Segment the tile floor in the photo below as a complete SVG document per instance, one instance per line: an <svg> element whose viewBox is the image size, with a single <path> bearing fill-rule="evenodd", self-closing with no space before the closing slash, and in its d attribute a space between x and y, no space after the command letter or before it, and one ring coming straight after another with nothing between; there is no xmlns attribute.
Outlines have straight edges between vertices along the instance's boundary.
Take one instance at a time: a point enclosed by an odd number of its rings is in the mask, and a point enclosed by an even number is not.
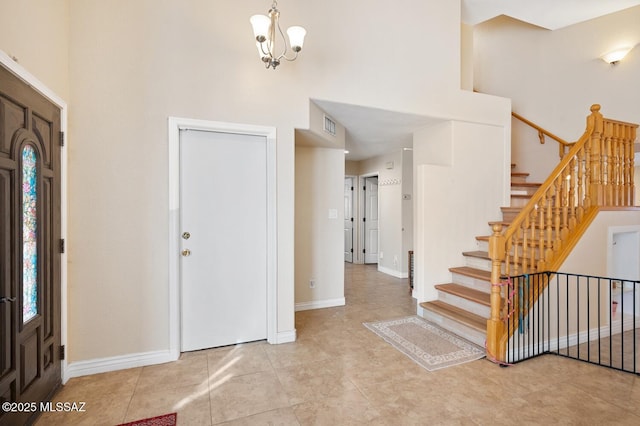
<svg viewBox="0 0 640 426"><path fill-rule="evenodd" d="M485 359L433 372L422 369L365 328L363 322L415 314L416 307L408 292L406 280L396 279L377 272L375 266L346 264L346 306L296 313L297 342L273 346L262 342L183 354L179 361L172 363L75 378L69 381L55 397L56 402L86 401L86 413L43 414L36 425L113 425L177 411L180 426L215 425L429 425L452 424L478 425L551 424L640 425L640 377L550 355L531 360L508 368L500 368Z"/></svg>

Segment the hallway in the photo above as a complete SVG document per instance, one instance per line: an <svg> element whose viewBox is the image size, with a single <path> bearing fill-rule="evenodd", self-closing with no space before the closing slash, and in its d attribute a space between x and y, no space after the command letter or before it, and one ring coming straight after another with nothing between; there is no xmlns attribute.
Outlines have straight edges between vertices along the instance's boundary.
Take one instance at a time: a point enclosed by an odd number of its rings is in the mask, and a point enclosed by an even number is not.
<svg viewBox="0 0 640 426"><path fill-rule="evenodd" d="M408 291L407 281L377 272L376 265L345 264L346 306L296 313L297 343L270 345L264 342L186 353L177 362L71 379L54 401L86 402L86 413L47 413L40 418L38 425L111 425L178 411L178 425L338 425L359 424L376 425L505 424L640 424L640 377L554 356L545 356L508 368L500 368L484 359L434 372L424 370L365 328L363 322L414 315L416 306Z"/></svg>

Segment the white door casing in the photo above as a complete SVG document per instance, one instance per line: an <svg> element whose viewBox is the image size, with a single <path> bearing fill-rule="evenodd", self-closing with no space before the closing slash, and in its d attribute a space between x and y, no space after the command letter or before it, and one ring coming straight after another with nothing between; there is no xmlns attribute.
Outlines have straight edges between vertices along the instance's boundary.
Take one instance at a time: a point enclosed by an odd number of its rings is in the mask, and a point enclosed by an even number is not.
<svg viewBox="0 0 640 426"><path fill-rule="evenodd" d="M184 118L170 117L168 121L169 143L169 256L169 351L173 360L179 358L181 347L181 299L180 272L182 243L180 224L180 130L194 130L245 135L262 136L266 138L266 178L267 194L266 207L267 215L265 219L267 232L266 238L267 252L266 270L267 292L266 321L267 337L268 343L282 343L295 340L295 335L285 331L278 338L277 325L277 285L276 204L276 128L241 124L217 122ZM238 271L239 275L244 271Z"/></svg>

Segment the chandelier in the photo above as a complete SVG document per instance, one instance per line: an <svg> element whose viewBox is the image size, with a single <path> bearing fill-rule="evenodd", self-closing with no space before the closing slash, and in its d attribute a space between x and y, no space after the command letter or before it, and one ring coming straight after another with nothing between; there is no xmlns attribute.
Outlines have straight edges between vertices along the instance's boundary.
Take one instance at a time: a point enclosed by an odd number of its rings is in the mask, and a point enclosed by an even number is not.
<svg viewBox="0 0 640 426"><path fill-rule="evenodd" d="M271 68L275 69L280 64L282 59L289 61L294 61L297 57L303 46L306 31L303 27L297 26L292 26L287 29L287 34L289 38L288 43L279 24L279 11L277 8L277 1L274 0L267 16L263 15L255 15L250 18L254 34L259 55L266 69ZM283 46L278 54L276 48L276 36L280 35ZM293 51L293 56L289 57L287 55L289 49Z"/></svg>

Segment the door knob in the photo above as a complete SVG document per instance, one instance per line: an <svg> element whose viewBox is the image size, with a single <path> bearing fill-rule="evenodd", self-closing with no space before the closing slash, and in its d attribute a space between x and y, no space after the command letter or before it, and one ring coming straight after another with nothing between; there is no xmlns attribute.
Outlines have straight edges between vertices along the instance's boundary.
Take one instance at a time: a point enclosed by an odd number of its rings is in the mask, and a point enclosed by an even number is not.
<svg viewBox="0 0 640 426"><path fill-rule="evenodd" d="M7 297L0 297L0 303L4 303L13 302L17 299L14 297L15 298Z"/></svg>
<svg viewBox="0 0 640 426"><path fill-rule="evenodd" d="M190 256L191 253L189 249L184 249L184 251L183 249L181 253L182 255L182 256L186 257Z"/></svg>

